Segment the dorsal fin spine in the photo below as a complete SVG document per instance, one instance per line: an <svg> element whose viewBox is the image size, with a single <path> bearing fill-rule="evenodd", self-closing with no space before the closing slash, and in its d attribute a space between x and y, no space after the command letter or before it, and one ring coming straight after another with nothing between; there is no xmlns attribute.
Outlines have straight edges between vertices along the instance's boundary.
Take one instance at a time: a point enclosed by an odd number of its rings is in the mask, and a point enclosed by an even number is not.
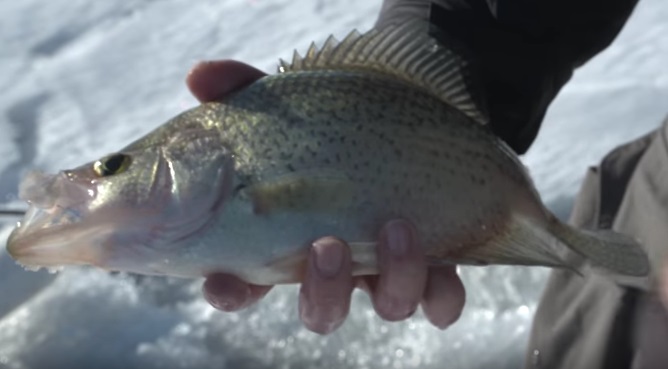
<svg viewBox="0 0 668 369"><path fill-rule="evenodd" d="M336 47L332 54L332 63L340 63L344 60L345 56L358 42L361 35L357 30L353 30L355 31L349 33L347 37Z"/></svg>
<svg viewBox="0 0 668 369"><path fill-rule="evenodd" d="M279 72L289 72L324 69L335 70L344 70L348 69L367 70L390 75L429 92L482 124L486 124L488 119L481 102L476 100L477 95L471 95L472 85L466 60L452 49L438 40L429 32L436 32L428 22L416 18L400 24L393 23L379 29L373 29L363 34L353 30L340 43L331 35L319 50L313 42L303 58L295 51L291 65L281 60Z"/></svg>
<svg viewBox="0 0 668 369"><path fill-rule="evenodd" d="M404 35L399 37L399 39L395 42L390 44L382 53L383 61L392 66L396 66L397 60L401 60L405 58L407 53L410 53L410 49L401 46L403 41L408 35Z"/></svg>

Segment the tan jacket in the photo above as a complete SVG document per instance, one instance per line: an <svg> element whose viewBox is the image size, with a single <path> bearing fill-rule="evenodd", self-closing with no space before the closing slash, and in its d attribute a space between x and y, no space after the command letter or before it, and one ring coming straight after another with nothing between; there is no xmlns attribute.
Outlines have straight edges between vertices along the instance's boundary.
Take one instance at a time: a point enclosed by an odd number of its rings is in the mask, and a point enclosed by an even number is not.
<svg viewBox="0 0 668 369"><path fill-rule="evenodd" d="M558 369L641 369L668 368L668 314L647 284L641 288L631 287L623 281L614 281L599 275L589 275L584 278L568 271L555 270L550 277L535 317L525 363L525 368ZM599 166L588 171L569 223L585 228L610 228L639 238L644 245L655 268L668 256L668 118L662 128L616 149L606 156Z"/></svg>

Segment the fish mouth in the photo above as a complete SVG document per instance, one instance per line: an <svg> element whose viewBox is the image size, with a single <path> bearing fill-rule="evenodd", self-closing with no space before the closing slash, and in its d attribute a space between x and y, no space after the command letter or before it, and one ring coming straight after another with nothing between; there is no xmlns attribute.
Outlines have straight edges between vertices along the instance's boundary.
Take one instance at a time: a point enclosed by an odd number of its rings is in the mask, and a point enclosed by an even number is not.
<svg viewBox="0 0 668 369"><path fill-rule="evenodd" d="M65 172L54 175L50 175L39 172L30 172L20 185L19 196L30 205L24 217L10 234L7 243L7 250L10 256L20 264L29 268L50 267L78 264L96 264L101 258L101 248L81 243L83 239L91 240L98 237L99 229L83 226L82 220L87 212L88 204L95 198L95 191L92 185L83 183Z"/></svg>
<svg viewBox="0 0 668 369"><path fill-rule="evenodd" d="M73 242L72 230L78 229L86 229L77 223L61 224L48 224L54 219L60 218L64 215L55 215L54 211L45 210L34 207L30 207L24 218L10 234L7 243L8 254L20 264L26 267L36 268L43 267L53 267L69 265L97 264L101 258L101 249L85 245L80 242ZM85 231L92 234L92 228ZM82 235L77 235L75 239L79 239Z"/></svg>

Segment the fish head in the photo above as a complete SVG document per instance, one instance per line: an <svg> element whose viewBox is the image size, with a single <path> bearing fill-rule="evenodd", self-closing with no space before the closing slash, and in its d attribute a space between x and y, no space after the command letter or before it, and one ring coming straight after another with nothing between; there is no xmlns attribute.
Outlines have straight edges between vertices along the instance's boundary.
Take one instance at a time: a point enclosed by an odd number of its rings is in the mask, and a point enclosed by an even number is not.
<svg viewBox="0 0 668 369"><path fill-rule="evenodd" d="M189 143L175 138L158 143L152 142L134 145L71 170L65 170L53 175L33 171L22 180L18 195L29 204L29 210L8 238L7 250L16 261L28 268L55 267L70 265L93 265L109 270L136 272L144 274L165 274L153 266L173 257L182 257L183 252L178 248L193 235L205 228L221 209L224 200L231 192L233 164L232 157L220 144L210 146L211 135L191 135Z"/></svg>

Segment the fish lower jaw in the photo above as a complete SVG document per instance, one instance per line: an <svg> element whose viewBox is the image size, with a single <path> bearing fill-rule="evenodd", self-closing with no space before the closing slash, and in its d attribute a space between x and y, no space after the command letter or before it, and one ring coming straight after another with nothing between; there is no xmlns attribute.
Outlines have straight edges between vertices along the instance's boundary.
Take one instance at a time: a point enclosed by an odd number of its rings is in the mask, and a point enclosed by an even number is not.
<svg viewBox="0 0 668 369"><path fill-rule="evenodd" d="M55 257L47 253L33 252L10 252L9 253L14 260L25 269L29 271L37 271L44 269L53 273L60 271L66 266L81 265L86 265L97 266L96 260L89 259L85 259L81 257L72 258L68 258L62 255Z"/></svg>
<svg viewBox="0 0 668 369"><path fill-rule="evenodd" d="M20 228L11 233L7 243L7 252L18 264L31 271L38 270L44 268L55 271L71 265L91 265L95 266L99 265L102 260L102 253L99 247L88 244L69 242L69 239L62 237L50 240L46 240L38 235L27 235L20 232Z"/></svg>

